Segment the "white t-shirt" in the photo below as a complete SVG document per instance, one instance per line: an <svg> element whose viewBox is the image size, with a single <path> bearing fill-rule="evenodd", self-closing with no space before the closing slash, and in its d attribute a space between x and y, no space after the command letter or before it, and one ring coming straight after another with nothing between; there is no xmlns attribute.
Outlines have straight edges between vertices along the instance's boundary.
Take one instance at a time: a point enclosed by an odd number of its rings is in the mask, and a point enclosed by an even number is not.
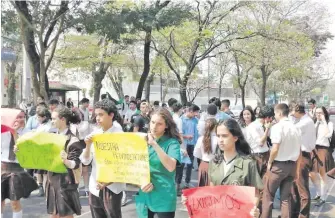
<svg viewBox="0 0 335 218"><path fill-rule="evenodd" d="M96 196L99 197L99 192L101 191L96 189L97 184L96 182L97 178L96 171L96 161L94 153L95 153L94 149L94 145L92 143L91 148L91 153L89 158L85 159L83 155L85 151L86 147L83 151L80 157L80 159L84 165L89 165L92 161L92 169L89 182L89 192ZM116 194L118 194L126 189L126 184L122 183L114 183L106 187ZM112 127L106 131L104 132L112 133L119 132L123 132L123 130L121 126L118 122L114 121ZM91 133L90 136L93 135L100 134L104 133L102 129L100 128Z"/></svg>
<svg viewBox="0 0 335 218"><path fill-rule="evenodd" d="M194 157L196 157L202 160L203 161L209 162L210 161L214 158L214 156L218 143L217 137L215 133L212 133L211 136L211 150L212 152L210 154L205 152L204 148L203 141L204 136L199 137L195 147L194 150Z"/></svg>
<svg viewBox="0 0 335 218"><path fill-rule="evenodd" d="M279 144L279 149L278 154L275 160L280 161L286 161L290 160L293 161L297 161L298 158L300 154L301 147L302 141L300 129L291 122L288 118L284 118L272 127L271 134L271 140L272 144Z"/></svg>
<svg viewBox="0 0 335 218"><path fill-rule="evenodd" d="M125 114L125 120L129 121L130 122L131 121L131 117L135 114L137 110L136 109L134 110L128 109L126 113Z"/></svg>

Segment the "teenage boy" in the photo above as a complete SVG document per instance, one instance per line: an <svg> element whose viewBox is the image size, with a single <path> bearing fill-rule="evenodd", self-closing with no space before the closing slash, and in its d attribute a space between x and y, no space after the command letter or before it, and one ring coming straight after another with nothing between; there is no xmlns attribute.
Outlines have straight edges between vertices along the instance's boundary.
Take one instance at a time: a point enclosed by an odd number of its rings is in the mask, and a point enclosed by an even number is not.
<svg viewBox="0 0 335 218"><path fill-rule="evenodd" d="M126 187L126 185L122 183L111 183L109 184L97 182L96 173L96 163L94 147L92 143L92 137L97 134L120 132L123 132L121 125L115 120L118 114L118 110L113 102L107 99L103 99L105 100L100 101L95 104L95 109L96 121L100 128L88 136L85 141L86 147L80 157L83 164L87 165L92 162L92 170L90 178L89 187L90 195L89 193L89 198L91 213L93 218L105 218L109 217L114 218L122 218L121 209L121 204L123 193Z"/></svg>
<svg viewBox="0 0 335 218"><path fill-rule="evenodd" d="M190 183L193 164L194 158L193 154L195 145L198 139L198 129L197 131L198 120L196 117L198 116L200 109L198 106L193 104L187 110L186 114L182 118L182 126L183 132L182 132L184 143L186 146L187 153L189 157L191 160L191 164L187 164L186 169L185 188L189 188L190 186L189 182ZM184 165L183 163L180 168L178 166L176 179L177 181L177 185L179 188L182 180Z"/></svg>
<svg viewBox="0 0 335 218"><path fill-rule="evenodd" d="M272 217L272 213L274 198L276 191L280 186L281 216L283 218L293 217L291 213L291 189L296 173L297 161L300 155L302 141L301 140L301 130L293 124L288 118L289 112L289 107L285 104L277 104L274 110L275 118L278 123L273 126L271 130L271 136L272 146L269 159L267 165L267 171L264 177L264 185L262 207L262 218L267 218Z"/></svg>

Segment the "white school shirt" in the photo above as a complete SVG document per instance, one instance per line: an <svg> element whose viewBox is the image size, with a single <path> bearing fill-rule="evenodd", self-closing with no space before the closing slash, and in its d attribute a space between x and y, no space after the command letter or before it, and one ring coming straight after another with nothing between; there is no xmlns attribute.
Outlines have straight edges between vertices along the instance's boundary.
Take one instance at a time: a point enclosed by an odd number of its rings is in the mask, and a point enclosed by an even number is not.
<svg viewBox="0 0 335 218"><path fill-rule="evenodd" d="M279 144L279 149L277 157L273 160L280 161L286 161L290 160L293 161L297 161L298 158L300 154L302 141L300 129L291 122L288 118L284 118L272 127L271 134L271 138L272 144Z"/></svg>
<svg viewBox="0 0 335 218"><path fill-rule="evenodd" d="M314 122L309 116L310 115L305 114L304 116L299 119L301 120L297 120L295 124L300 130L301 132L302 141L301 150L305 152L313 152L311 151L315 148L316 142L316 131L315 127Z"/></svg>
<svg viewBox="0 0 335 218"><path fill-rule="evenodd" d="M85 159L83 154L84 154L86 148L85 148L80 156L80 159L83 164L86 165L90 164L92 161L92 169L89 182L89 192L98 197L99 197L99 192L101 191L96 189L97 185L96 178L97 178L96 171L96 161L94 153L95 153L93 144L91 144L91 151L89 159ZM100 128L95 131L91 134L89 136L98 134L107 133L123 132L121 125L118 122L114 121L112 127L106 131L105 132ZM114 183L106 187L113 192L113 193L118 194L126 189L126 184L124 183Z"/></svg>
<svg viewBox="0 0 335 218"><path fill-rule="evenodd" d="M194 157L196 157L202 160L203 161L209 162L210 161L214 158L214 156L218 143L217 137L215 133L211 133L211 150L212 152L210 154L205 152L204 149L203 140L204 136L199 137L195 147L194 150Z"/></svg>
<svg viewBox="0 0 335 218"><path fill-rule="evenodd" d="M214 115L210 115L206 112L202 113L200 118L198 122L197 128L199 136L203 136L205 134L205 130L206 120L212 118L216 119L216 116Z"/></svg>
<svg viewBox="0 0 335 218"><path fill-rule="evenodd" d="M10 143L12 136L11 132L8 131L8 132L1 133L1 160L2 162L13 163L19 163L16 157L15 158L14 160L9 160L9 155ZM21 128L17 130L17 133L19 137L26 133L30 131L29 129L25 128Z"/></svg>
<svg viewBox="0 0 335 218"><path fill-rule="evenodd" d="M267 145L267 139L262 145L261 140L261 138L264 136L265 132L263 128L263 124L257 119L248 125L245 129L246 135L245 137L251 148L253 153L263 153L269 151L269 149Z"/></svg>
<svg viewBox="0 0 335 218"><path fill-rule="evenodd" d="M182 120L178 114L176 113L174 113L172 117L173 117L173 119L176 124L178 133L182 134L183 133L182 124Z"/></svg>
<svg viewBox="0 0 335 218"><path fill-rule="evenodd" d="M1 160L2 162L13 163L18 163L18 161L16 157L15 156L15 160L9 160L9 153L11 137L11 132L8 131L8 132L1 133Z"/></svg>
<svg viewBox="0 0 335 218"><path fill-rule="evenodd" d="M317 134L316 145L320 145L322 146L329 147L330 145L329 140L331 139L333 131L334 131L333 124L332 122L328 122L328 125L326 122L322 121L318 121L315 123L315 127L317 127L318 125L318 123L320 123L319 128L318 126ZM327 131L327 127L328 129L328 134Z"/></svg>

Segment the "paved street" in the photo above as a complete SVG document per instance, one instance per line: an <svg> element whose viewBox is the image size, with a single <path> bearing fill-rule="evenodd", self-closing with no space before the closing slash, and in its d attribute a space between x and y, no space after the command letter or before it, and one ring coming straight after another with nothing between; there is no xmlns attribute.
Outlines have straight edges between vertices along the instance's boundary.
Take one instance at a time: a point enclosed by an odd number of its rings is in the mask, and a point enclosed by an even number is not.
<svg viewBox="0 0 335 218"><path fill-rule="evenodd" d="M47 218L48 216L46 213L46 203L44 198L36 197L37 191L32 193L31 198L22 200L24 215L23 217L28 218ZM315 202L312 202L312 208L311 212L312 218L335 218L335 180L328 179L329 188L327 202L324 206L319 208L314 206ZM127 198L128 196L128 202L126 206L122 208L124 218L129 218L136 217L135 204L132 196L136 192L129 192ZM88 203L88 199L85 197L81 197L82 211L82 215L75 217L86 218L90 218L91 216ZM187 211L180 202L179 198L176 214L176 218L187 218ZM10 208L9 202L7 201L4 216L4 218L11 218L12 214ZM276 200L275 205L273 212L273 217L277 218L280 213L279 208L278 200ZM193 171L192 176L192 182L194 186L197 182L197 171ZM310 188L312 196L315 196L315 189L311 184ZM335 116L330 119L335 123Z"/></svg>
<svg viewBox="0 0 335 218"><path fill-rule="evenodd" d="M46 213L46 203L44 198L36 197L37 192L35 191L29 199L22 200L24 214L23 218L47 218L48 216ZM314 207L314 201L312 204L312 208L311 217L320 218L331 218L335 217L335 180L329 180L329 194L327 200L327 202L322 208ZM128 192L128 202L126 206L122 208L123 213L123 217L128 218L136 217L135 204L133 200L132 196L136 192ZM81 197L82 215L75 217L86 218L90 218L91 216L88 203L88 198L84 197ZM179 198L178 202L179 202L177 207L176 218L188 218L187 213L185 209L181 203ZM10 206L7 201L4 216L4 218L11 218ZM275 204L275 208L273 213L273 217L277 218L279 214L279 205L277 201ZM196 184L197 172L193 171L192 179L192 183L195 185ZM313 197L315 195L315 191L314 187L311 187L311 192Z"/></svg>

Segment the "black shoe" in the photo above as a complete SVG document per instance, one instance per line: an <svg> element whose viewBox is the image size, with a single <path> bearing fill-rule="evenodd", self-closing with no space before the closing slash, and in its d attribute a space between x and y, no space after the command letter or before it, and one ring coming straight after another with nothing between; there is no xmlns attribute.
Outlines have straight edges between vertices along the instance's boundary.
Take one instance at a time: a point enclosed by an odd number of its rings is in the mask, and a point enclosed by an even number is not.
<svg viewBox="0 0 335 218"><path fill-rule="evenodd" d="M315 205L315 206L320 207L322 205L326 203L325 200L320 199Z"/></svg>
<svg viewBox="0 0 335 218"><path fill-rule="evenodd" d="M45 193L44 192L43 186L39 186L39 192L37 196L40 197L44 197Z"/></svg>

